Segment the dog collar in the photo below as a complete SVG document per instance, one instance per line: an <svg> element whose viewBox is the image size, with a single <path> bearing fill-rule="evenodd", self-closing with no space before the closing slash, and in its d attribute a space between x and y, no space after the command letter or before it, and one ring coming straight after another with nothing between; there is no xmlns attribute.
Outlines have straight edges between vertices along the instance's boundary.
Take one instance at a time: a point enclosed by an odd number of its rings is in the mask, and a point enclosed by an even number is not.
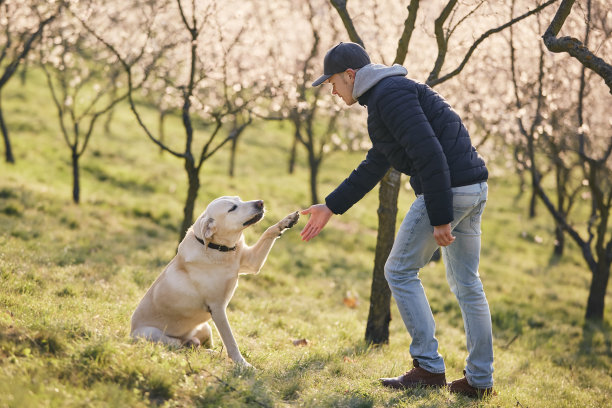
<svg viewBox="0 0 612 408"><path fill-rule="evenodd" d="M212 249L214 249L218 250L222 252L227 252L236 250L236 246L232 247L228 247L223 245L215 244L211 242L210 241L207 245L202 239L198 237L194 234L194 236L198 242Z"/></svg>

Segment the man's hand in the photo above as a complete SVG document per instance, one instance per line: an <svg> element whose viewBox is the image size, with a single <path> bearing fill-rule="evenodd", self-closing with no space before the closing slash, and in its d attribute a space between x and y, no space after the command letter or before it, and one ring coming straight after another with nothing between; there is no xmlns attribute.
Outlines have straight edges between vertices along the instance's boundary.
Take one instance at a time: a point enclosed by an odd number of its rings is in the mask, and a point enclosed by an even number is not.
<svg viewBox="0 0 612 408"><path fill-rule="evenodd" d="M449 224L437 226L434 226L434 237L438 245L444 247L449 245L456 239L451 233L451 224Z"/></svg>
<svg viewBox="0 0 612 408"><path fill-rule="evenodd" d="M308 241L318 235L319 233L325 226L333 214L333 212L324 204L319 204L311 206L307 209L301 211L301 215L310 214L309 220L300 235L301 235L303 241Z"/></svg>

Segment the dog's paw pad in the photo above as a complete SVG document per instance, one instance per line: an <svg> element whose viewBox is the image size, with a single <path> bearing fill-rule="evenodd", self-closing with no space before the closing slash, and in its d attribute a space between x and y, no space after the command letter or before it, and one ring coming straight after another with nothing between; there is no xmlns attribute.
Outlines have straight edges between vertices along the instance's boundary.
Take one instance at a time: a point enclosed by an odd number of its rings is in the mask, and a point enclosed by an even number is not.
<svg viewBox="0 0 612 408"><path fill-rule="evenodd" d="M290 222L287 228L290 228L294 226L298 221L300 217L300 215L298 211L296 211L288 217L290 221Z"/></svg>
<svg viewBox="0 0 612 408"><path fill-rule="evenodd" d="M281 228L283 229L287 229L292 227L298 222L299 218L299 211L298 213L297 211L293 213L284 218L281 222Z"/></svg>

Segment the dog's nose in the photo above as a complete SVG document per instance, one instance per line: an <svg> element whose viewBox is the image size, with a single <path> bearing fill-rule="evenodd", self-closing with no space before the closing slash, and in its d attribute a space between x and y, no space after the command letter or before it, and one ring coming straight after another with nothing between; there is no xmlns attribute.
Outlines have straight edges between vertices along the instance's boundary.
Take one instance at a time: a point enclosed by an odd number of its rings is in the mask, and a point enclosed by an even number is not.
<svg viewBox="0 0 612 408"><path fill-rule="evenodd" d="M255 206L258 210L262 210L264 208L264 204L263 200L258 200L257 202L256 200L254 204Z"/></svg>

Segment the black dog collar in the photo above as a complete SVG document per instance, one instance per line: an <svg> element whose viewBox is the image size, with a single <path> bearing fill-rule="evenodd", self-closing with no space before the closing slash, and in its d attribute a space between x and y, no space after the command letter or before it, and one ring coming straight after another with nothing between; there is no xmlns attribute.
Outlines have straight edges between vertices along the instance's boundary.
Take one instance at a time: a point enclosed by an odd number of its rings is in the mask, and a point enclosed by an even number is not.
<svg viewBox="0 0 612 408"><path fill-rule="evenodd" d="M232 247L228 247L223 245L215 244L211 242L207 244L202 239L198 237L194 234L194 236L198 242L199 242L203 245L207 246L212 249L218 250L222 252L227 252L236 250L236 246Z"/></svg>

